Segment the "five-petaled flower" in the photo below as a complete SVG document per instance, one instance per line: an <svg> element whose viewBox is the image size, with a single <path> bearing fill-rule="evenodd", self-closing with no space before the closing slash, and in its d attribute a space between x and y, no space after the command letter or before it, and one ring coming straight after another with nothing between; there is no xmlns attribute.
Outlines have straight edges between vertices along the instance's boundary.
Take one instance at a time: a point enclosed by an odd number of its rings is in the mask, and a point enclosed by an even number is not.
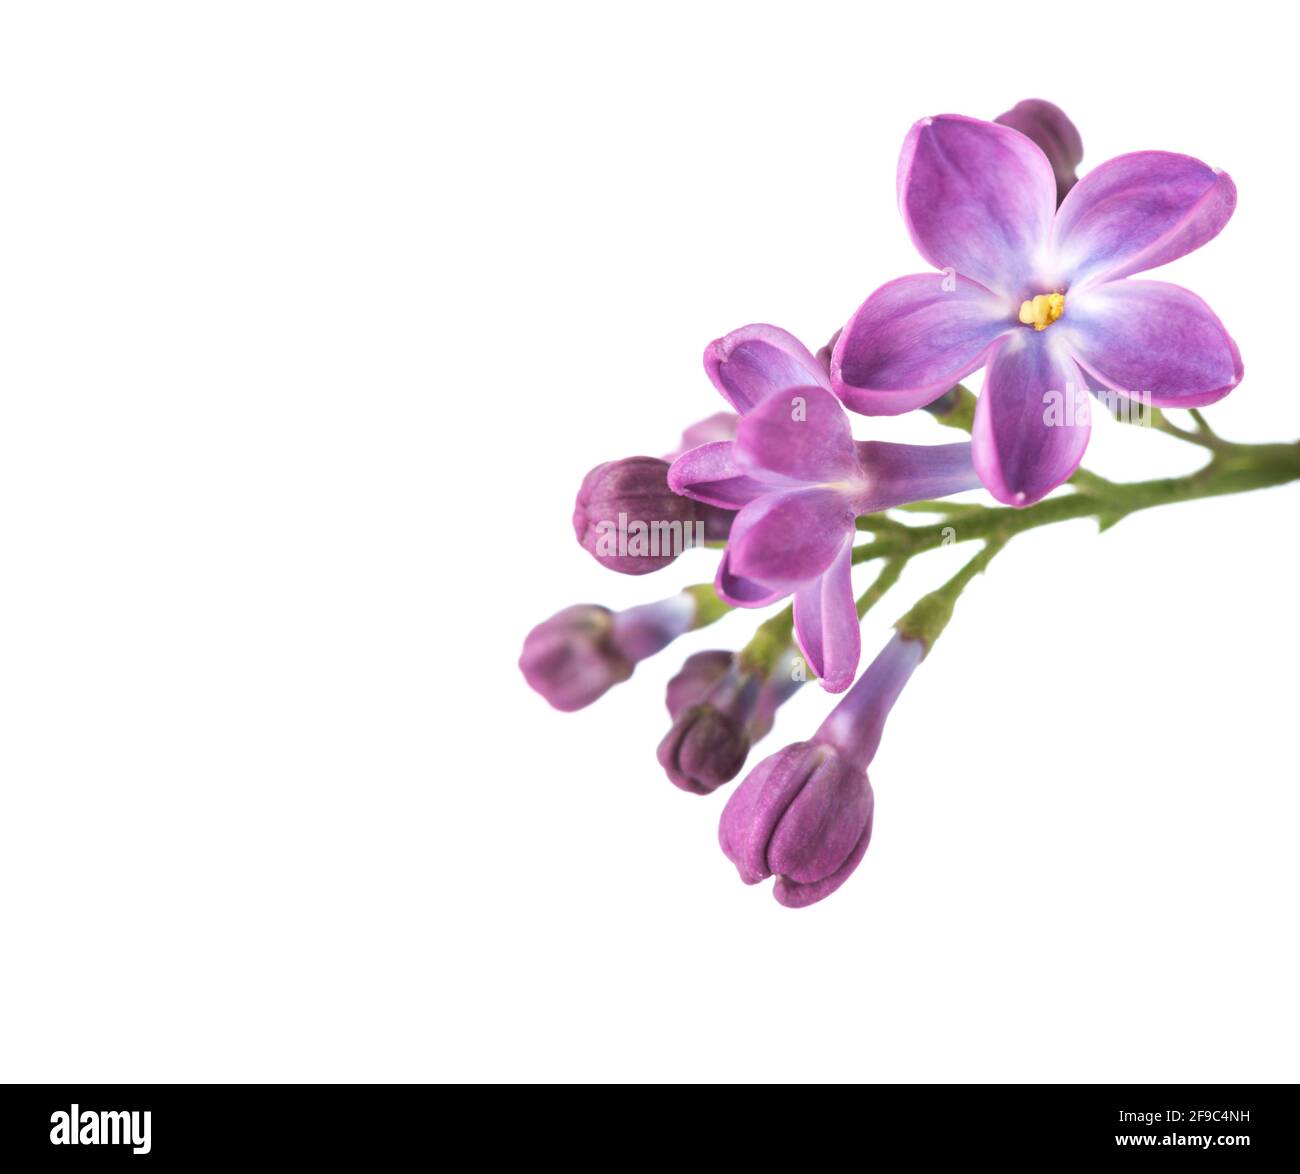
<svg viewBox="0 0 1300 1174"><path fill-rule="evenodd" d="M1243 366L1236 346L1217 317L1197 296L1174 284L1126 278L1190 253L1219 233L1235 208L1236 190L1227 174L1186 155L1150 150L1121 156L1086 173L1057 207L1058 179L1042 149L1008 126L945 114L917 122L904 141L897 189L903 218L922 257L945 274L907 276L890 282L871 294L841 333L831 359L831 384L846 406L868 415L893 415L926 405L976 369L987 368L972 435L974 463L986 488L1002 502L1019 506L1036 501L1069 478L1081 461L1090 432L1086 390L1138 397L1156 407L1197 407L1219 400L1240 382ZM1064 399L1084 407L1066 413L1050 410Z"/></svg>
<svg viewBox="0 0 1300 1174"><path fill-rule="evenodd" d="M667 480L673 492L723 509L738 509L714 584L720 597L738 607L761 607L793 594L795 633L809 666L829 692L841 692L854 680L860 653L859 623L851 582L851 560L856 517L912 502L945 496L978 486L968 443L931 446L854 441L846 415L830 390L827 372L793 336L770 325L747 326L710 345L705 366L721 391L742 413L734 440L704 444L675 459Z"/></svg>

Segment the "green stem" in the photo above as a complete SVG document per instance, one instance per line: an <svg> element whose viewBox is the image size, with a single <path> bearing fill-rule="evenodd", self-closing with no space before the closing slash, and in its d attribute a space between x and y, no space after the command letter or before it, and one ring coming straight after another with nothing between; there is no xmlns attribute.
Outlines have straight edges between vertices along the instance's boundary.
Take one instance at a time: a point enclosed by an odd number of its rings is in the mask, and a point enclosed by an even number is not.
<svg viewBox="0 0 1300 1174"><path fill-rule="evenodd" d="M876 579L856 602L861 619L897 581L911 557L948 543L982 540L985 546L952 579L923 599L898 622L899 630L924 640L928 648L943 629L962 590L1015 534L1064 521L1093 518L1105 529L1133 513L1160 506L1271 487L1300 480L1300 443L1238 444L1222 440L1199 419L1195 434L1173 426L1157 411L1154 426L1207 448L1212 455L1207 465L1185 476L1126 483L1115 483L1082 469L1071 478L1071 491L1022 509L940 501L917 502L901 509L940 515L942 522L917 527L877 515L857 519L858 529L872 533L872 540L853 549L853 564L883 559ZM738 656L748 668L769 677L793 643L793 607L789 605L762 623ZM708 583L686 588L697 603L696 629L711 623L730 610Z"/></svg>
<svg viewBox="0 0 1300 1174"><path fill-rule="evenodd" d="M907 559L899 558L884 562L872 584L857 600L857 611L859 620L863 619L868 611L887 593L897 581L906 565Z"/></svg>
<svg viewBox="0 0 1300 1174"><path fill-rule="evenodd" d="M974 576L982 572L1007 542L1008 537L994 536L987 539L980 551L943 585L920 599L896 624L897 630L905 637L923 641L927 655L951 618L956 601Z"/></svg>
<svg viewBox="0 0 1300 1174"><path fill-rule="evenodd" d="M1105 529L1131 514L1159 506L1270 487L1300 480L1300 443L1235 445L1219 440L1209 463L1187 476L1126 483L1109 483L1097 477L1077 482L1073 492L1021 509L1006 507L978 507L953 513L950 521L880 534L871 542L855 548L852 559L857 564L877 558L905 558L953 541L1003 538L1046 525L1081 518L1095 518ZM945 510L944 502L930 503L937 513Z"/></svg>

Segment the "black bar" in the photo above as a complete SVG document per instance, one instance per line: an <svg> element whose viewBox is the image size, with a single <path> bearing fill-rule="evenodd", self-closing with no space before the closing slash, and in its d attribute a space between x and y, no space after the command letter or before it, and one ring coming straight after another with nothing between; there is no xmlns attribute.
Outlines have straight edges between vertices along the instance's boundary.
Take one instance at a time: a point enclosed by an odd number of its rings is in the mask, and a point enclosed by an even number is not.
<svg viewBox="0 0 1300 1174"><path fill-rule="evenodd" d="M676 1118L707 1136L712 1090L673 1091L677 1113L638 1099L604 1110L596 1093L561 1090L570 1108L559 1116L546 1093L517 1097L495 1086L468 1112L457 1102L479 1089L406 1085L9 1085L0 1093L0 1156L10 1169L93 1164L104 1161L155 1162L167 1167L212 1160L243 1164L277 1157L371 1167L375 1162L423 1154L429 1161L449 1156L456 1145L535 1146L535 1158L548 1160L568 1154L611 1158L631 1148L640 1158L682 1157L683 1136L671 1124ZM1295 1085L908 1085L842 1089L818 1104L819 1088L782 1093L782 1112L764 1113L765 1088L747 1088L714 1107L729 1145L787 1145L801 1137L816 1148L861 1147L862 1161L900 1149L920 1157L970 1159L1013 1157L1145 1164L1175 1156L1179 1164L1234 1166L1295 1161L1299 1128ZM736 1115L748 1101L753 1122L740 1132ZM80 1136L70 1142L74 1104Z"/></svg>

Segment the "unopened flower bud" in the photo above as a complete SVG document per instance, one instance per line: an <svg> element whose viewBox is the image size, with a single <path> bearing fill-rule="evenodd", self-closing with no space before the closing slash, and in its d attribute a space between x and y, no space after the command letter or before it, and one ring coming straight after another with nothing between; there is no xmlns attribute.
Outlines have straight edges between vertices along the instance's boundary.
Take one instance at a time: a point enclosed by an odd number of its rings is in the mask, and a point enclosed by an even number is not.
<svg viewBox="0 0 1300 1174"><path fill-rule="evenodd" d="M697 794L708 794L735 777L743 765L750 749L750 740L744 724L731 712L706 702L688 708L679 714L657 750L657 757L672 782L681 789Z"/></svg>
<svg viewBox="0 0 1300 1174"><path fill-rule="evenodd" d="M834 747L815 741L790 744L758 765L731 797L721 819L719 842L747 885L776 875L775 897L782 905L798 907L818 901L837 889L860 862L869 843L875 799L865 771L845 759Z"/></svg>
<svg viewBox="0 0 1300 1174"><path fill-rule="evenodd" d="M1083 157L1083 146L1079 131L1060 108L1049 102L1039 99L1028 99L1021 102L994 120L1025 135L1043 151L1051 165L1056 179L1058 206L1077 181L1077 168Z"/></svg>
<svg viewBox="0 0 1300 1174"><path fill-rule="evenodd" d="M598 699L612 686L629 678L636 664L660 650L681 634L716 617L706 616L693 588L667 599L616 613L600 605L575 605L565 609L533 628L525 639L519 666L529 685L557 709L568 712L581 709Z"/></svg>
<svg viewBox="0 0 1300 1174"><path fill-rule="evenodd" d="M713 687L733 670L735 663L735 653L723 650L708 650L695 653L688 657L678 672L668 683L666 693L666 703L670 716L674 719L686 709L703 701Z"/></svg>
<svg viewBox="0 0 1300 1174"><path fill-rule="evenodd" d="M667 479L669 463L658 458L641 456L600 464L586 475L577 496L573 518L574 530L580 544L606 568L630 575L648 574L672 563L686 548L707 542L705 522L695 502L671 492Z"/></svg>
<svg viewBox="0 0 1300 1174"><path fill-rule="evenodd" d="M763 760L748 775L728 800L719 828L720 846L748 885L776 876L774 895L781 904L796 908L819 901L837 889L857 867L866 852L872 829L874 797L866 771L878 745L885 718L925 651L922 643L897 633L809 741L792 744Z"/></svg>
<svg viewBox="0 0 1300 1174"><path fill-rule="evenodd" d="M791 696L801 682L789 673L786 658L768 679L743 665L733 653L711 651L694 654L668 685L667 704L674 723L658 747L657 757L670 779L679 788L697 794L707 794L733 779L743 766L752 745L770 732L777 707Z"/></svg>

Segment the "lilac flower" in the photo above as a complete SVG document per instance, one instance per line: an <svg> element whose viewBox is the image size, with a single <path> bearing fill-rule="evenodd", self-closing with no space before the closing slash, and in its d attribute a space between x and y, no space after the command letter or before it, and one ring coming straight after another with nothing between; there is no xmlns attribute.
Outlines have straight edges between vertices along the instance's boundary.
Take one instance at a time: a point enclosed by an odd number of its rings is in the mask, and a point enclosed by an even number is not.
<svg viewBox="0 0 1300 1174"><path fill-rule="evenodd" d="M1196 407L1219 400L1241 381L1242 365L1237 347L1206 303L1177 285L1125 278L1188 254L1218 234L1235 208L1236 190L1228 175L1187 156L1151 150L1117 157L1086 174L1056 210L1057 179L1043 150L1012 128L951 114L917 122L905 140L899 170L899 201L909 232L925 260L946 272L897 278L871 295L844 329L832 355L831 384L846 406L866 414L895 414L928 404L974 370L988 367L972 433L974 462L986 487L1001 501L1021 507L1039 499L1073 474L1087 445L1090 427L1086 388L1139 398L1157 407Z"/></svg>
<svg viewBox="0 0 1300 1174"><path fill-rule="evenodd" d="M1083 157L1083 147L1081 137L1076 127L1060 108L1049 102L1039 99L1028 99L1020 102L996 119L997 123L1011 127L1028 137L1043 151L1053 168L1059 205L1077 181L1076 170Z"/></svg>
<svg viewBox="0 0 1300 1174"><path fill-rule="evenodd" d="M727 349L715 381L747 405L734 441L702 445L674 461L668 477L673 491L720 508L738 509L715 583L719 596L737 607L759 607L793 594L796 637L810 666L828 691L840 692L852 682L860 652L858 622L851 584L851 556L856 517L913 501L944 496L978 486L968 443L929 447L853 440L845 413L827 387L828 377L813 357L787 334L770 327L748 327L746 331L763 332Z"/></svg>
<svg viewBox="0 0 1300 1174"><path fill-rule="evenodd" d="M767 677L745 665L737 655L722 651L707 651L692 655L667 687L667 705L674 723L660 744L656 755L672 782L683 790L706 795L732 779L741 769L752 745L770 732L777 708L796 692L801 682L793 673L791 658L785 657Z"/></svg>
<svg viewBox="0 0 1300 1174"><path fill-rule="evenodd" d="M574 605L563 610L530 630L518 664L529 685L555 708L569 713L591 704L614 685L629 678L636 664L667 646L680 635L703 622L696 597L689 590L664 600L616 613L600 605Z"/></svg>
<svg viewBox="0 0 1300 1174"><path fill-rule="evenodd" d="M747 885L776 875L774 895L783 906L800 907L817 902L837 890L860 863L867 849L872 829L874 798L866 770L876 751L886 717L924 653L923 642L896 634L809 741L790 744L755 767L731 796L721 817L719 843Z"/></svg>

